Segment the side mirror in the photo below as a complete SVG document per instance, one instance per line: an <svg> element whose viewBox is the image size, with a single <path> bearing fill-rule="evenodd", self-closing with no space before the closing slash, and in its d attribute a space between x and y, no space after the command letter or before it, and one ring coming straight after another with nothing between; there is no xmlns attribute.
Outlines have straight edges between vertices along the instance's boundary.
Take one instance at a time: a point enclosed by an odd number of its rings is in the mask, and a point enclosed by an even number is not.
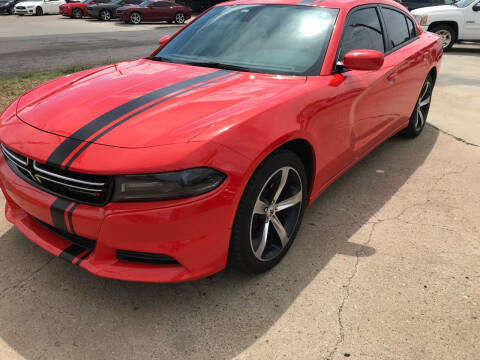
<svg viewBox="0 0 480 360"><path fill-rule="evenodd" d="M160 46L164 46L171 38L171 36L167 35L162 37L159 40L159 44Z"/></svg>
<svg viewBox="0 0 480 360"><path fill-rule="evenodd" d="M472 7L472 10L476 12L480 11L480 2L476 4Z"/></svg>
<svg viewBox="0 0 480 360"><path fill-rule="evenodd" d="M381 52L374 50L361 49L359 50L354 50L350 51L344 56L342 65L346 68L352 70L361 70L366 71L373 70L377 70L381 68L384 62L384 56Z"/></svg>

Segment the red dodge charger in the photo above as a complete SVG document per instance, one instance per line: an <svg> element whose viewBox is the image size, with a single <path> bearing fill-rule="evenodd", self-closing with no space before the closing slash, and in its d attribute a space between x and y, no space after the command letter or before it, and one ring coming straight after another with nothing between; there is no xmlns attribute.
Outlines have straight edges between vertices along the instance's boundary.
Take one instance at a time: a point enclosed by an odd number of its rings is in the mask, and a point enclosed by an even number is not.
<svg viewBox="0 0 480 360"><path fill-rule="evenodd" d="M6 217L26 236L47 251L99 276L135 281L172 282L203 278L224 269L227 263L254 274L273 268L286 254L299 230L305 208L345 171L389 137L400 132L411 139L419 135L424 127L442 55L442 42L437 35L422 31L405 8L391 0L245 0L220 3L168 39L162 37L159 48L149 57L97 68L58 78L25 93L8 106L0 117L0 184L6 199Z"/></svg>
<svg viewBox="0 0 480 360"><path fill-rule="evenodd" d="M125 21L126 23L139 24L143 21L166 21L170 23L174 22L178 24L182 24L187 20L191 18L192 11L189 7L181 5L169 0L162 0L158 1L154 0L147 0L138 5L122 6L116 10L117 17Z"/></svg>

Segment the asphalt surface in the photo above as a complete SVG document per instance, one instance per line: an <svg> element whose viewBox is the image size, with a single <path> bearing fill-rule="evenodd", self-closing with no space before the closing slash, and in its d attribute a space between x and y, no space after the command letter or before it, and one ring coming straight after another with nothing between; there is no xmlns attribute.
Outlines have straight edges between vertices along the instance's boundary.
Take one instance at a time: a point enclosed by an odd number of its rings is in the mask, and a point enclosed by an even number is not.
<svg viewBox="0 0 480 360"><path fill-rule="evenodd" d="M372 359L379 360L478 359L480 324L480 138L478 110L480 89L480 47L459 46L457 51L445 55L431 106L428 125L421 136L414 140L392 137L333 184L306 212L302 228L290 252L274 270L259 276L249 277L227 270L210 279L175 285L129 283L98 278L47 253L33 244L1 217L0 226L0 359L284 359Z"/></svg>
<svg viewBox="0 0 480 360"><path fill-rule="evenodd" d="M55 15L39 17L0 16L0 76L10 76L47 70L66 68L75 65L95 65L120 61L147 56L157 48L159 38L165 35L170 35L179 30L181 26L163 23L147 23L136 26L117 21L104 22L93 19L85 19L77 20Z"/></svg>

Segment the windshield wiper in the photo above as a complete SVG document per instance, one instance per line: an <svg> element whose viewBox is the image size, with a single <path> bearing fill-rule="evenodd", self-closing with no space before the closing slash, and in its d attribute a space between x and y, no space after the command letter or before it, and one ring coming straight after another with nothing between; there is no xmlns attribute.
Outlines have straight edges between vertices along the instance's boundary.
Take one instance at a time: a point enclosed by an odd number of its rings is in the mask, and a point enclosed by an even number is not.
<svg viewBox="0 0 480 360"><path fill-rule="evenodd" d="M253 69L246 67L236 65L220 63L221 62L181 62L188 65L206 67L216 68L221 69L238 71L251 72L255 72Z"/></svg>

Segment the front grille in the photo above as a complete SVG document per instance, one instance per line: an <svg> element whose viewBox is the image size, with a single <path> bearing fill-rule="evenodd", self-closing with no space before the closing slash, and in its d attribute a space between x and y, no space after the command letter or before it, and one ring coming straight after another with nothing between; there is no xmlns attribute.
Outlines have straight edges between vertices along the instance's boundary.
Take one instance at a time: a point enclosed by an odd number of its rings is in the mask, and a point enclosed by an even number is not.
<svg viewBox="0 0 480 360"><path fill-rule="evenodd" d="M107 176L85 174L81 173L63 170L61 168L43 164L21 155L7 148L2 144L1 149L8 164L13 171L20 177L34 186L52 194L77 202L90 204L99 206L107 203L110 197L112 186L111 177Z"/></svg>
<svg viewBox="0 0 480 360"><path fill-rule="evenodd" d="M38 219L33 218L43 226L57 235L65 239L73 244L77 245L83 248L93 250L95 249L96 241L73 234L67 232L54 227Z"/></svg>
<svg viewBox="0 0 480 360"><path fill-rule="evenodd" d="M117 258L121 261L133 262L146 264L157 265L179 265L179 263L173 258L169 256L162 254L149 253L128 251L126 250L116 250Z"/></svg>
<svg viewBox="0 0 480 360"><path fill-rule="evenodd" d="M27 9L23 6L18 6L17 5L16 10L24 10Z"/></svg>

